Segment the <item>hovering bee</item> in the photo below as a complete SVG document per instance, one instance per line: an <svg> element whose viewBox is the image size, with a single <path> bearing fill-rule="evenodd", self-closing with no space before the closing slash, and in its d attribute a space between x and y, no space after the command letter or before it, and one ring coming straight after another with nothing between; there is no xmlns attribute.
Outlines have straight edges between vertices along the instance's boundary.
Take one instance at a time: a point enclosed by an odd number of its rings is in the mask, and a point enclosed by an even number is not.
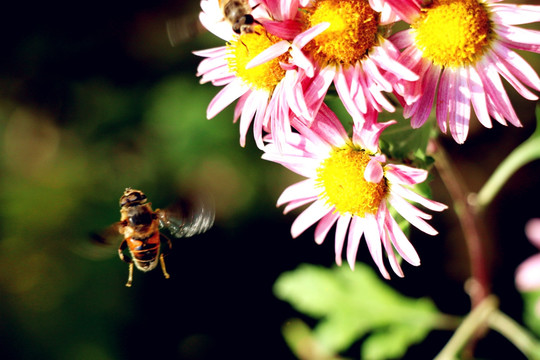
<svg viewBox="0 0 540 360"><path fill-rule="evenodd" d="M165 265L164 257L172 247L170 239L160 232L160 228L165 228L176 238L189 237L205 232L214 224L214 208L206 202L201 201L197 204L178 203L164 210L156 209L154 212L143 191L126 188L123 195L120 199L120 206L121 220L107 229L107 235L118 234L123 235L124 238L119 247L118 252L119 258L129 264L129 274L126 286L130 288L132 284L134 264L141 271L146 272L154 269L160 263L163 274L166 279L170 278ZM96 239L101 242L106 238L98 235ZM124 255L127 248L129 255Z"/></svg>
<svg viewBox="0 0 540 360"><path fill-rule="evenodd" d="M237 34L250 33L254 33L254 24L260 24L251 14L252 10L261 4L256 4L253 8L249 5L248 0L219 0L219 4L224 17L232 26L232 30Z"/></svg>

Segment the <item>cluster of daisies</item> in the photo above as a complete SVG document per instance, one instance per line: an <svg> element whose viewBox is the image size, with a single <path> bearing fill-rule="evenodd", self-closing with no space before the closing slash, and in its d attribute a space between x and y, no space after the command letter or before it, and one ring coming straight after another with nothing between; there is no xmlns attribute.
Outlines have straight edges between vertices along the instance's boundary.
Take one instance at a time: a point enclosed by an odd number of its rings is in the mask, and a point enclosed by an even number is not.
<svg viewBox="0 0 540 360"><path fill-rule="evenodd" d="M485 127L492 127L492 118L502 124L521 125L504 89L500 74L525 98L537 101L537 97L529 88L540 92L540 79L531 66L512 49L540 52L540 33L513 25L540 21L540 6L501 4L496 0L249 0L255 22L251 30L236 34L225 19L218 0L202 0L200 20L207 29L225 41L225 46L193 52L204 58L197 69L202 83L210 82L222 88L209 104L206 115L210 119L235 101L234 122L239 120L240 144L244 146L251 126L256 145L263 151L263 158L280 164L307 178L285 189L277 203L284 206L286 212L309 204L293 223L291 233L294 238L316 223L314 234L316 243L322 243L335 224L335 260L340 265L346 240L346 259L353 269L360 241L363 236L372 257L385 279L390 277L385 265L385 257L397 276L403 276L399 257L416 266L420 264L419 256L391 214L391 207L413 226L430 235L438 234L427 222L432 217L409 202L413 202L433 211L443 211L446 206L417 194L411 187L426 180L427 171L400 164L389 163L378 147L380 134L396 121L378 122L378 114L383 111L393 112L395 108L388 95L398 99L413 128L421 127L429 117L436 99L435 114L440 131L451 135L460 144L467 139L471 110ZM352 134L348 134L341 122L323 101L332 86L352 119ZM410 24L406 30L393 33L392 25L397 22Z"/></svg>

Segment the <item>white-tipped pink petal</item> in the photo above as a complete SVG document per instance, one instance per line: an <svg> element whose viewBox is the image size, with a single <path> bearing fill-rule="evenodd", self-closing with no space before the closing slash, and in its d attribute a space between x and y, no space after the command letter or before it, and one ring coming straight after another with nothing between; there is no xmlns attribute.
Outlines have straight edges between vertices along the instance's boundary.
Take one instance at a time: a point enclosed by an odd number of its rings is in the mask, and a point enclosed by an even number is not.
<svg viewBox="0 0 540 360"><path fill-rule="evenodd" d="M448 118L451 113L451 108L454 103L454 93L450 91L455 85L455 70L451 68L445 68L442 72L440 77L439 86L437 94L436 117L441 132L447 133L447 126Z"/></svg>
<svg viewBox="0 0 540 360"><path fill-rule="evenodd" d="M385 222L387 230L393 245L403 259L404 259L409 263L414 266L419 266L421 262L419 257L415 249L403 232L393 217L388 213L387 213L385 218Z"/></svg>
<svg viewBox="0 0 540 360"><path fill-rule="evenodd" d="M343 69L340 64L336 76L334 82L336 90L346 109L350 113L353 118L358 118L362 117L362 113L358 107L358 103L354 100L350 90L351 84L348 83L345 71Z"/></svg>
<svg viewBox="0 0 540 360"><path fill-rule="evenodd" d="M452 92L454 90L454 99L451 113L449 115L449 123L450 131L455 141L460 144L464 143L468 135L471 104L470 106L471 96L467 81L467 72L465 68L461 68L456 71Z"/></svg>
<svg viewBox="0 0 540 360"><path fill-rule="evenodd" d="M317 197L313 197L315 198L309 199L309 198L297 200L294 200L290 202L285 206L283 210L283 214L287 214L292 211L303 206L308 204L311 203L317 199Z"/></svg>
<svg viewBox="0 0 540 360"><path fill-rule="evenodd" d="M394 46L391 41L387 40L383 40L381 46L375 48L370 57L374 59L377 62L378 66L387 71L392 73L397 76L401 79L408 81L416 81L419 79L419 75L395 59L391 54Z"/></svg>
<svg viewBox="0 0 540 360"><path fill-rule="evenodd" d="M358 248L359 248L360 241L364 231L362 226L362 222L359 217L353 215L350 227L349 234L347 242L347 248L346 255L347 261L351 269L354 270Z"/></svg>
<svg viewBox="0 0 540 360"><path fill-rule="evenodd" d="M317 196L317 192L315 189L315 179L308 178L292 185L288 187L284 190L280 196L277 201L276 206L279 207L289 202L304 199L312 199Z"/></svg>
<svg viewBox="0 0 540 360"><path fill-rule="evenodd" d="M341 215L337 221L337 225L335 235L335 261L338 266L341 266L342 262L342 252L346 235L347 235L347 230L352 216L346 215Z"/></svg>
<svg viewBox="0 0 540 360"><path fill-rule="evenodd" d="M328 106L323 103L319 111L318 120L311 125L310 128L317 137L324 140L328 144L334 147L339 147L343 146L347 143L348 137L347 133L343 126L335 114L330 110Z"/></svg>
<svg viewBox="0 0 540 360"><path fill-rule="evenodd" d="M411 126L414 128L418 128L425 123L431 112L432 108L438 81L441 71L442 71L440 67L436 65L430 65L422 80L422 87L424 88L424 92L416 102L410 106L406 106L404 110L404 117L411 117Z"/></svg>
<svg viewBox="0 0 540 360"><path fill-rule="evenodd" d="M436 201L428 199L409 189L400 185L393 184L392 188L392 192L406 199L417 203L433 211L442 211L448 208L446 205Z"/></svg>
<svg viewBox="0 0 540 360"><path fill-rule="evenodd" d="M387 172L387 176L390 181L393 182L404 185L411 185L418 184L424 182L427 178L428 174L427 170L410 167L406 165L392 164L387 164L385 167Z"/></svg>
<svg viewBox="0 0 540 360"><path fill-rule="evenodd" d="M293 238L296 238L308 228L314 224L330 211L328 207L324 202L320 201L315 201L296 218L291 227L291 234Z"/></svg>
<svg viewBox="0 0 540 360"><path fill-rule="evenodd" d="M365 218L360 222L364 228L364 235L371 255L374 261L384 278L390 279L390 276L384 265L380 235L378 224L374 216L368 213Z"/></svg>
<svg viewBox="0 0 540 360"><path fill-rule="evenodd" d="M382 180L384 175L384 171L382 166L380 162L376 159L372 158L368 163L364 172L364 179L369 182L377 184Z"/></svg>
<svg viewBox="0 0 540 360"><path fill-rule="evenodd" d="M216 57L220 57L225 54L226 54L226 50L227 52L225 45L220 47L211 48L207 49L199 50L192 51L193 54L202 57L211 58Z"/></svg>
<svg viewBox="0 0 540 360"><path fill-rule="evenodd" d="M307 88L304 93L304 97L307 101L309 98L309 107L312 113L311 118L315 118L315 116L318 112L322 104L327 91L335 77L335 69L331 66L327 66L319 71L319 72L312 77L311 82Z"/></svg>
<svg viewBox="0 0 540 360"><path fill-rule="evenodd" d="M330 26L330 22L321 22L302 33L297 36L296 37L293 42L293 45L301 49L309 42L318 35L325 31Z"/></svg>
<svg viewBox="0 0 540 360"><path fill-rule="evenodd" d="M382 123L373 122L369 123L362 127L354 126L353 131L353 142L361 144L365 148L377 154L379 147L379 140L380 136L385 129L390 126L397 123L395 120L390 120L390 121Z"/></svg>
<svg viewBox="0 0 540 360"><path fill-rule="evenodd" d="M471 93L471 99L474 111L480 123L487 128L491 128L492 124L491 120L487 106L486 95L483 87L482 82L475 68L471 66L467 69L468 73L467 79L469 88Z"/></svg>
<svg viewBox="0 0 540 360"><path fill-rule="evenodd" d="M322 244L328 233L332 227L336 222L340 216L336 211L332 211L323 217L319 222L316 227L314 235L315 242L320 245Z"/></svg>
<svg viewBox="0 0 540 360"><path fill-rule="evenodd" d="M490 58L500 74L512 85L521 96L529 100L533 101L538 100L538 96L537 96L527 89L516 77L513 72L509 70L504 59L499 58L496 53L486 55Z"/></svg>
<svg viewBox="0 0 540 360"><path fill-rule="evenodd" d="M245 146L247 133L257 109L258 102L256 102L256 92L250 91L245 98L246 98L243 102L242 110L240 117L240 124L239 128L240 136L240 144L243 148Z"/></svg>
<svg viewBox="0 0 540 360"><path fill-rule="evenodd" d="M496 22L511 25L525 24L540 21L540 6L531 5L503 4L491 5L491 14Z"/></svg>
<svg viewBox="0 0 540 360"><path fill-rule="evenodd" d="M210 119L214 117L226 107L248 91L250 90L248 86L244 85L241 80L237 79L230 83L221 90L211 101L207 109L207 118Z"/></svg>
<svg viewBox="0 0 540 360"><path fill-rule="evenodd" d="M514 75L522 82L526 85L536 90L540 91L540 79L538 75L531 65L515 52L509 49L505 46L496 42L493 46L493 48L499 59L502 59L509 70Z"/></svg>
<svg viewBox="0 0 540 360"><path fill-rule="evenodd" d="M433 236L439 234L436 230L424 220L419 216L422 215L425 219L424 213L421 212L416 208L400 197L396 196L390 195L388 199L390 203L402 217L406 219L409 223L417 228L422 231L428 234Z"/></svg>
<svg viewBox="0 0 540 360"><path fill-rule="evenodd" d="M386 0L386 2L399 17L408 23L412 23L421 12L421 8L422 2L421 0L408 1L398 0Z"/></svg>
<svg viewBox="0 0 540 360"><path fill-rule="evenodd" d="M488 96L493 102L493 107L498 111L511 123L515 126L520 127L522 126L513 108L500 78L499 74L494 65L487 61L482 61L481 65L483 65L479 72L478 72L481 78Z"/></svg>
<svg viewBox="0 0 540 360"><path fill-rule="evenodd" d="M402 31L401 31L394 34L390 36L388 40L392 42L398 49L403 49L408 47L414 43L414 39L413 30L411 29L407 29ZM402 62L402 64L407 64ZM412 47L411 50L413 49ZM410 66L409 69L411 68Z"/></svg>
<svg viewBox="0 0 540 360"><path fill-rule="evenodd" d="M388 259L393 270L399 277L404 277L404 274L402 270L399 262L393 248L390 235L386 225L386 217L390 215L386 207L385 201L383 202L379 208L376 216L379 229L381 237L381 241L386 252Z"/></svg>
<svg viewBox="0 0 540 360"><path fill-rule="evenodd" d="M288 41L282 40L272 45L260 53L252 59L246 64L245 69L250 69L274 59L284 54L289 50L290 44Z"/></svg>
<svg viewBox="0 0 540 360"><path fill-rule="evenodd" d="M393 270L395 274L402 278L404 277L404 274L402 269L396 256L388 235L385 230L381 235L381 240L388 257L388 259Z"/></svg>

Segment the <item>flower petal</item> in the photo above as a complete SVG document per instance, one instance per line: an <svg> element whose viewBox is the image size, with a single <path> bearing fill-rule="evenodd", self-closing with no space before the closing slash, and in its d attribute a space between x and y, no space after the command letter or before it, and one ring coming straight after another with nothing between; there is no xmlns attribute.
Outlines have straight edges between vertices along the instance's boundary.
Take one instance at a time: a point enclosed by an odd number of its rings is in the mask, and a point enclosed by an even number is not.
<svg viewBox="0 0 540 360"><path fill-rule="evenodd" d="M428 234L433 236L439 233L430 225L425 221L421 218L427 218L425 213L423 213L400 197L391 195L388 199L390 203L398 212L402 217L406 219L409 223L417 228L422 231Z"/></svg>
<svg viewBox="0 0 540 360"><path fill-rule="evenodd" d="M249 87L245 85L238 79L236 79L223 88L211 101L207 109L207 118L211 119L215 116L234 101L247 92L250 91Z"/></svg>
<svg viewBox="0 0 540 360"><path fill-rule="evenodd" d="M371 255L373 259L380 271L384 278L390 279L390 276L384 265L380 235L378 224L374 216L368 213L362 222L364 227L364 235Z"/></svg>
<svg viewBox="0 0 540 360"><path fill-rule="evenodd" d="M365 169L364 174L364 179L369 182L377 184L381 181L384 175L384 171L382 166L380 162L376 159L372 158L368 163Z"/></svg>
<svg viewBox="0 0 540 360"><path fill-rule="evenodd" d="M346 255L347 261L351 269L354 270L358 248L359 248L359 244L364 231L362 222L359 217L353 216L351 221L347 243L347 250Z"/></svg>
<svg viewBox="0 0 540 360"><path fill-rule="evenodd" d="M289 50L290 45L288 41L282 40L272 45L266 49L261 52L253 58L246 64L245 69L250 69L274 59L280 56L285 53Z"/></svg>
<svg viewBox="0 0 540 360"><path fill-rule="evenodd" d="M341 266L342 262L342 251L349 224L351 217L348 215L343 215L338 218L336 230L335 235L335 261L337 265Z"/></svg>
<svg viewBox="0 0 540 360"><path fill-rule="evenodd" d="M340 216L336 211L332 211L323 217L318 223L315 230L314 239L317 244L322 244L332 226L334 225Z"/></svg>
<svg viewBox="0 0 540 360"><path fill-rule="evenodd" d="M296 218L291 227L291 234L293 238L296 238L308 228L318 221L324 216L329 213L331 209L322 201L315 201Z"/></svg>

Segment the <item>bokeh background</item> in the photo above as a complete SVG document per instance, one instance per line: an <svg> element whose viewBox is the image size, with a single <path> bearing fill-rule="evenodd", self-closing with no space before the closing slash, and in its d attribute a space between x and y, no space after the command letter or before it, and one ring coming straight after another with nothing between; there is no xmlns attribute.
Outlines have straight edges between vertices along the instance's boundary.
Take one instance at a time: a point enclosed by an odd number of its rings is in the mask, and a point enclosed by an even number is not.
<svg viewBox="0 0 540 360"><path fill-rule="evenodd" d="M250 138L245 149L239 146L238 124L232 124L232 107L210 121L205 119L206 106L218 90L210 85L200 85L195 75L199 59L190 51L223 45L218 38L197 32L171 47L166 30L167 21L190 24L186 29L196 29L198 1L97 1L89 2L22 2L9 4L0 23L0 253L0 359L213 359L227 357L238 359L293 359L281 335L281 326L292 317L302 316L272 294L272 286L278 275L306 262L331 267L334 258L332 240L318 247L312 240L312 230L297 239L290 239L289 228L294 215L283 216L274 204L281 191L299 178L274 163L266 163ZM167 262L171 280L164 280L159 270L147 274L135 271L133 288L125 288L128 267L116 257L116 248L97 247L89 241L89 234L119 220L118 199L127 186L143 190L156 207L164 207L181 194L203 191L216 199L216 226L203 236L175 241ZM486 227L489 233L486 250L502 309L521 322L522 302L512 280L516 265L537 251L527 241L522 230L527 219L540 216L539 163L535 161L522 169L510 180L487 213ZM434 225L442 234L432 239L413 230L411 238L423 261L421 268L405 267L406 279L393 279L389 284L410 297L431 297L443 312L462 316L469 310L469 299L462 287L468 275L468 260L459 226L452 211L434 216ZM478 190L499 162L535 130L534 103L521 99L509 90L524 127L473 128L465 145L456 145L447 136L441 139L473 192ZM432 358L451 336L451 332L433 332L424 343L409 349L408 359ZM479 355L493 359L505 349L519 359L521 354L494 332L478 344ZM447 193L435 172L432 180L434 199L450 203ZM361 245L359 260L373 265L365 246ZM522 54L536 69L540 69L538 56ZM358 358L359 343L347 355Z"/></svg>

